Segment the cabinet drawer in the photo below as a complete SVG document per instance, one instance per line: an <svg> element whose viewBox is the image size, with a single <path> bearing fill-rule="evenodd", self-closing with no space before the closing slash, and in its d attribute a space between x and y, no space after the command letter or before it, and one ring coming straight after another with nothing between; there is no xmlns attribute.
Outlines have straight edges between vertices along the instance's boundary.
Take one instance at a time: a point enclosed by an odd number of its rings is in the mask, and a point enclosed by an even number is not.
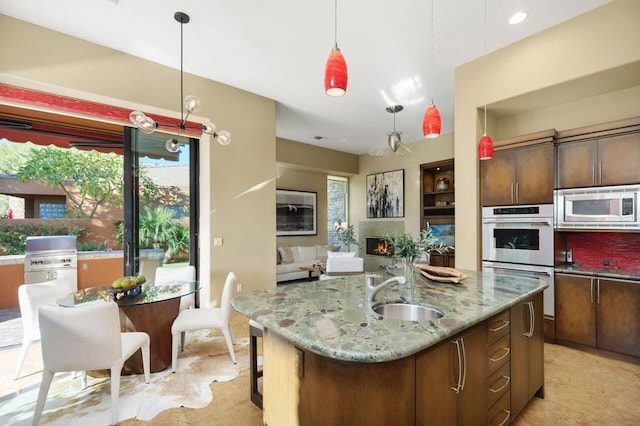
<svg viewBox="0 0 640 426"><path fill-rule="evenodd" d="M492 375L492 374L506 362L510 360L510 354L511 350L510 345L510 335L505 335L499 340L489 346L487 354L488 354L488 376Z"/></svg>
<svg viewBox="0 0 640 426"><path fill-rule="evenodd" d="M488 344L490 345L502 337L510 332L510 312L508 309L503 312L491 318L487 321Z"/></svg>
<svg viewBox="0 0 640 426"><path fill-rule="evenodd" d="M511 422L510 399L510 394L508 391L493 407L489 409L488 414L488 426L503 426L507 425Z"/></svg>
<svg viewBox="0 0 640 426"><path fill-rule="evenodd" d="M490 407L500 399L505 393L509 393L510 387L510 362L507 362L492 375L487 379L488 405Z"/></svg>

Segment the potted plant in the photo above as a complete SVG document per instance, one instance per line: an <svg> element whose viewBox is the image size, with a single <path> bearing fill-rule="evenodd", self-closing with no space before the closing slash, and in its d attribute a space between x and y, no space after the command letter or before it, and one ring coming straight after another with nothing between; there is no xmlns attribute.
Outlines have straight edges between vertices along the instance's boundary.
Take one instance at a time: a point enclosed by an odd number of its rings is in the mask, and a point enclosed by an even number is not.
<svg viewBox="0 0 640 426"><path fill-rule="evenodd" d="M394 257L402 259L403 273L407 279L409 284L413 284L414 278L414 262L425 255L428 263L430 254L434 252L442 254L448 252L452 247L444 245L433 233L427 224L427 229L423 229L420 233L418 237L414 239L408 232L396 232L385 236L384 240L388 245Z"/></svg>
<svg viewBox="0 0 640 426"><path fill-rule="evenodd" d="M357 239L355 235L354 226L344 224L341 219L337 219L334 224L334 230L336 231L338 240L341 244L341 248L345 251L350 251L351 245L359 246L360 243Z"/></svg>

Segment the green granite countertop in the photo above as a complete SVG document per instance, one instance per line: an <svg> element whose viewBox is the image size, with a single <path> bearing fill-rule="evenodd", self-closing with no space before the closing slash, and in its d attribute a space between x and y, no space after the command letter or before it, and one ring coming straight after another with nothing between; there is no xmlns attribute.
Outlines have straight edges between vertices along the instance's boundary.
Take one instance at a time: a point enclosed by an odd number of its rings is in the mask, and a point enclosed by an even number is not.
<svg viewBox="0 0 640 426"><path fill-rule="evenodd" d="M469 277L459 284L441 283L429 280L416 273L416 283L412 289L394 283L378 292L375 303L365 302L365 275L355 275L316 281L283 285L275 289L239 295L231 301L233 308L301 348L337 360L360 362L383 362L403 358L418 352L500 312L546 288L548 284L537 279L461 270ZM415 322L382 318L371 309L378 304L397 301L420 304L441 310L445 317L424 322ZM392 276L384 273L376 281L376 285Z"/></svg>

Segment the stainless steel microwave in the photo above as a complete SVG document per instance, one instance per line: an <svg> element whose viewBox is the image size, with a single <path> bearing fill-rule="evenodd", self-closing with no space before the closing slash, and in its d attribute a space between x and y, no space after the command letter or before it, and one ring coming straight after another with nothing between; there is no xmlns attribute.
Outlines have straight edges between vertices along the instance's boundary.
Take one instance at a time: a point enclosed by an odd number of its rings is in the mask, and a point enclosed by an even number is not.
<svg viewBox="0 0 640 426"><path fill-rule="evenodd" d="M625 229L629 230L636 229L640 230L640 218L638 212L638 205L640 190L640 185L629 185L625 186L597 187L588 188L555 190L555 222L556 228L613 229Z"/></svg>

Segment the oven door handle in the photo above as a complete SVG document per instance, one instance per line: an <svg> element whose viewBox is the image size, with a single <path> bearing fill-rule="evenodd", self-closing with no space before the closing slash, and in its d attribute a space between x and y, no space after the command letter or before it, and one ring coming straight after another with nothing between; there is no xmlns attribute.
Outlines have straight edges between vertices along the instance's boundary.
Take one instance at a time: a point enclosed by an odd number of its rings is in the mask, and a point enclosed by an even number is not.
<svg viewBox="0 0 640 426"><path fill-rule="evenodd" d="M487 265L487 268L492 269L496 269L507 270L525 272L532 273L537 275L541 275L550 276L550 273L542 271L540 271L529 269L511 267L499 266L491 265Z"/></svg>
<svg viewBox="0 0 640 426"><path fill-rule="evenodd" d="M482 224L516 224L537 225L541 225L552 226L551 220L497 220L485 219Z"/></svg>

